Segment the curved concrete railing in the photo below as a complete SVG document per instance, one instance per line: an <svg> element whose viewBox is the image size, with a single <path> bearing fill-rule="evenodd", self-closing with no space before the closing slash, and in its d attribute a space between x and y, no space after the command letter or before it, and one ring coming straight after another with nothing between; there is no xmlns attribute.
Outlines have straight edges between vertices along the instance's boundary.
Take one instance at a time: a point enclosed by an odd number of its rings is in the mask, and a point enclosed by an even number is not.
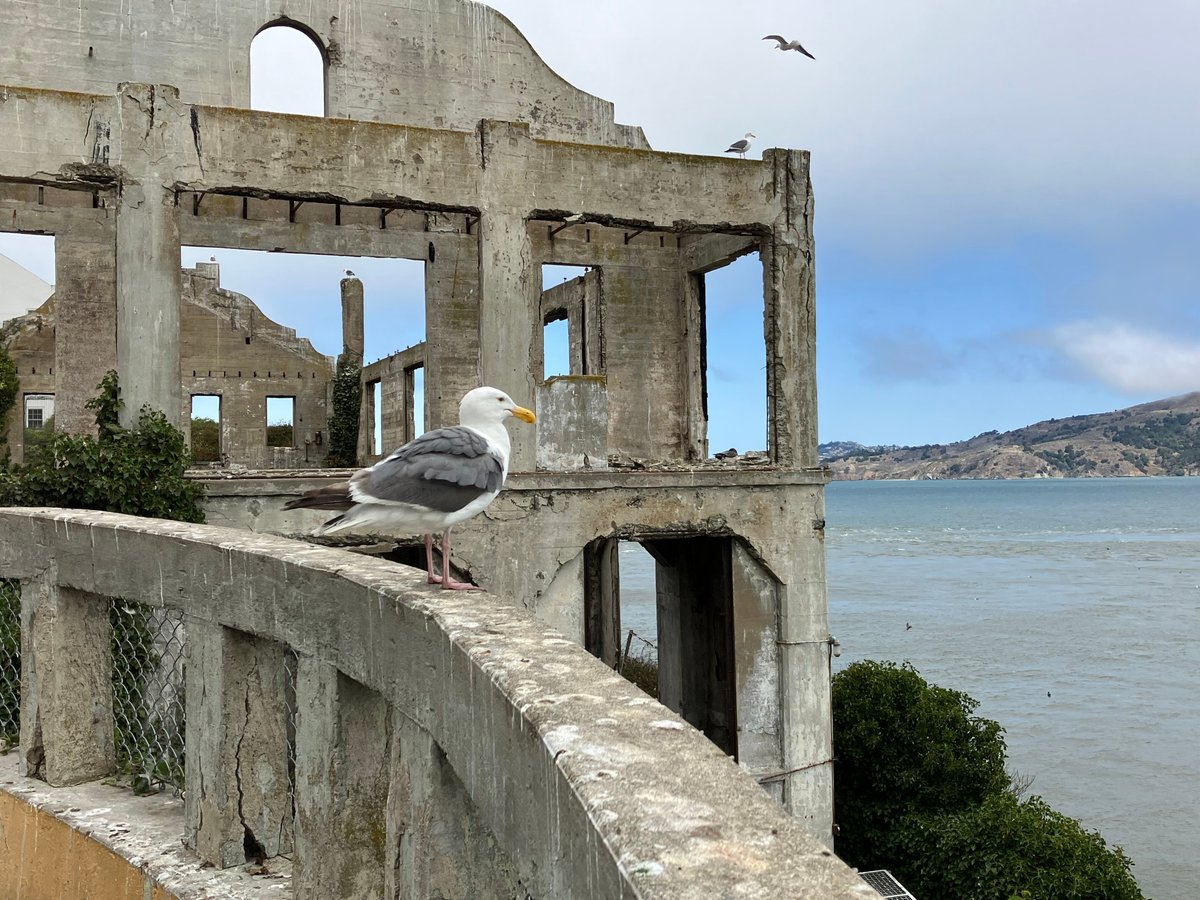
<svg viewBox="0 0 1200 900"><path fill-rule="evenodd" d="M88 753L61 744L96 742L91 758L104 765L105 721L79 726L63 707L86 688L87 645L53 640L53 629L71 629L87 605L109 597L177 610L183 615L187 666L186 835L201 857L219 866L235 863L263 818L252 797L270 795L286 765L270 712L280 677L263 675L288 647L295 653L295 895L365 896L381 882L402 896L418 896L437 880L446 896L489 896L486 886L502 883L519 896L564 898L671 897L872 897L871 891L699 733L584 651L524 612L491 596L431 590L414 570L348 553L234 530L84 511L0 509L0 577L22 580L26 679L22 715L22 759L62 782L87 777ZM52 676L68 665L75 674L67 691Z"/></svg>

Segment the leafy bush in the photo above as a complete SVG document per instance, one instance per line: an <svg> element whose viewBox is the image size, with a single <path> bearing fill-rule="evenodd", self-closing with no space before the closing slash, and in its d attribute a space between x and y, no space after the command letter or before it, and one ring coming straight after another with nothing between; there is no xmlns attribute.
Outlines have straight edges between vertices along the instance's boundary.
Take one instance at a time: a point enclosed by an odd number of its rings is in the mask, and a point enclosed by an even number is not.
<svg viewBox="0 0 1200 900"><path fill-rule="evenodd" d="M273 447L290 448L294 447L294 432L293 425L288 423L277 423L267 425L267 447Z"/></svg>
<svg viewBox="0 0 1200 900"><path fill-rule="evenodd" d="M15 364L5 347L0 346L0 466L5 464L8 456L7 441L7 426L8 416L16 401L19 383Z"/></svg>
<svg viewBox="0 0 1200 900"><path fill-rule="evenodd" d="M968 695L929 684L907 663L899 667L889 662L860 661L849 666L833 678L832 699L835 742L835 807L840 830L836 849L852 866L875 859L880 848L886 846L891 829L904 817L913 813L937 813L963 810L1004 789L1009 781L1004 769L1005 749L1002 729L996 722L972 715L979 704Z"/></svg>
<svg viewBox="0 0 1200 900"><path fill-rule="evenodd" d="M1110 850L1099 833L1086 830L1079 822L1055 811L1038 796L1022 802L1009 793L998 793L965 810L944 815L916 816L905 822L899 832L901 848L907 860L902 881L923 900L941 898L960 900L1004 900L1015 895L1032 900L1140 900L1143 896L1130 872L1131 862L1118 847Z"/></svg>
<svg viewBox="0 0 1200 900"><path fill-rule="evenodd" d="M1119 848L1108 849L1100 835L1057 812L1036 796L1022 803L1015 794L1014 779L1005 774L1004 732L996 722L973 715L979 703L967 695L928 683L909 664L867 661L854 663L833 677L833 718L835 759L835 810L840 829L835 849L848 863L861 869L888 868L921 900L1009 900L1012 896L1039 900L1139 900L1142 896L1129 871L1131 863Z"/></svg>
<svg viewBox="0 0 1200 900"><path fill-rule="evenodd" d="M99 437L55 433L39 457L0 476L0 505L49 506L103 510L189 522L203 522L203 486L183 478L189 459L182 432L172 426L162 412L143 406L134 429L125 429L116 421L121 404L115 371L109 372L99 386L100 394L86 405L95 411Z"/></svg>
<svg viewBox="0 0 1200 900"><path fill-rule="evenodd" d="M23 457L27 462L35 459L42 453L52 440L55 430L55 418L52 416L45 420L40 428L25 428L23 432Z"/></svg>
<svg viewBox="0 0 1200 900"><path fill-rule="evenodd" d="M360 367L349 353L339 356L332 387L332 407L329 419L329 449L325 465L332 467L349 467L357 464L359 421L361 405L361 394Z"/></svg>
<svg viewBox="0 0 1200 900"><path fill-rule="evenodd" d="M191 420L191 461L195 463L216 462L220 460L220 454L219 425L217 421L206 417L198 417Z"/></svg>

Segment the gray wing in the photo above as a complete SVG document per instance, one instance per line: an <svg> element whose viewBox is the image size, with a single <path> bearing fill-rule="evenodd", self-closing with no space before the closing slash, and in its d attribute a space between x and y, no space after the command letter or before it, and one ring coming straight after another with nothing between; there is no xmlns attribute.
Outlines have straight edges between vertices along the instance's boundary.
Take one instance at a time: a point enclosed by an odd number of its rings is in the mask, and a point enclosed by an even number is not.
<svg viewBox="0 0 1200 900"><path fill-rule="evenodd" d="M442 512L457 511L484 494L498 491L502 485L503 473L500 460L491 451L485 439L477 433L460 425L426 433L400 448L383 461L355 476L354 485L359 492L382 501L414 504Z"/></svg>

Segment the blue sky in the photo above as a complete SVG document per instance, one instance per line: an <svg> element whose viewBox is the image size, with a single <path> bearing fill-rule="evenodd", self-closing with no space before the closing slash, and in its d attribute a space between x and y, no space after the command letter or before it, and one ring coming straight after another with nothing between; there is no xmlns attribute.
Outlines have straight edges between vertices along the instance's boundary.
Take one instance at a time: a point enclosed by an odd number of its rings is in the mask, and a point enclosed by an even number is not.
<svg viewBox="0 0 1200 900"><path fill-rule="evenodd" d="M641 125L656 149L716 155L747 130L758 136L750 158L773 146L811 149L816 203L818 302L818 378L821 439L906 444L948 441L1044 419L1107 410L1200 388L1200 67L1193 62L1200 35L1200 3L1176 0L1134 5L1098 0L1008 0L1000 2L815 0L802 6L777 0L735 5L708 0L615 0L591 5L535 0L495 0L551 66L570 83L615 102L618 121ZM367 290L368 358L399 349L422 335L419 267L385 260L315 259L218 251L225 285L247 294L329 354L338 351L337 281L347 266L363 277ZM764 425L761 273L755 257L710 277L712 449L761 447ZM817 60L777 51L760 37L771 32L798 37ZM0 234L0 251L25 262L31 255ZM284 79L290 96L303 95L290 71ZM201 248L186 263L210 256Z"/></svg>

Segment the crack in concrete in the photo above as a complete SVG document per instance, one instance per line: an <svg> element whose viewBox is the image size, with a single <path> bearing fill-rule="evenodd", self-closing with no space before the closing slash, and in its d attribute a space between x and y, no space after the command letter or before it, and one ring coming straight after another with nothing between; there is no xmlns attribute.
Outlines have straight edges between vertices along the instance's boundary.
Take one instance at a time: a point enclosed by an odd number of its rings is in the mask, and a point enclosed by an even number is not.
<svg viewBox="0 0 1200 900"><path fill-rule="evenodd" d="M237 795L237 814L244 831L243 848L247 862L253 861L261 865L265 857L264 849L247 823L244 810L245 795L242 783L242 745L249 727L251 714L250 703L250 689L257 676L258 668L257 655L243 686L245 716L235 749L234 772Z"/></svg>

